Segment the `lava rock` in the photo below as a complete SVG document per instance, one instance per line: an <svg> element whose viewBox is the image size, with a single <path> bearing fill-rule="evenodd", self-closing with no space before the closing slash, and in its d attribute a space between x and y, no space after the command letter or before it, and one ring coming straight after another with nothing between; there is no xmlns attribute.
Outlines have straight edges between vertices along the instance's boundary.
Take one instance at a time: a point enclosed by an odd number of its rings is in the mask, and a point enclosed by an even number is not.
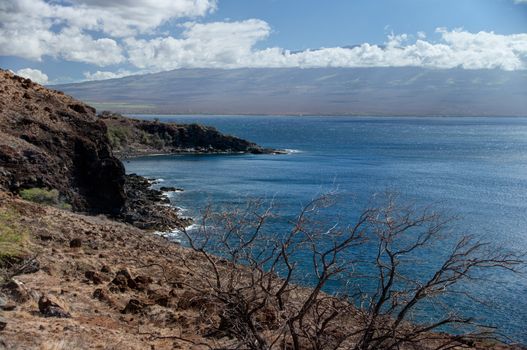
<svg viewBox="0 0 527 350"><path fill-rule="evenodd" d="M42 295L38 302L39 311L46 317L68 318L72 317L70 313L64 310L64 307L61 302L56 299L56 298L52 296L48 296Z"/></svg>
<svg viewBox="0 0 527 350"><path fill-rule="evenodd" d="M82 245L82 239L80 238L75 238L70 241L70 248L80 248Z"/></svg>
<svg viewBox="0 0 527 350"><path fill-rule="evenodd" d="M137 314L142 312L146 305L142 302L136 299L130 299L126 306L121 312L121 313L126 314Z"/></svg>
<svg viewBox="0 0 527 350"><path fill-rule="evenodd" d="M115 303L106 290L101 288L97 288L93 293L92 297L111 306L114 306Z"/></svg>
<svg viewBox="0 0 527 350"><path fill-rule="evenodd" d="M97 272L90 270L85 272L85 276L88 280L93 282L96 285L102 284L103 283L103 279L102 278Z"/></svg>
<svg viewBox="0 0 527 350"><path fill-rule="evenodd" d="M17 303L23 303L29 300L30 296L29 292L25 286L20 282L15 280L11 280L11 281L7 283L2 286L2 291Z"/></svg>
<svg viewBox="0 0 527 350"><path fill-rule="evenodd" d="M152 283L152 278L147 276L137 276L134 280L135 284L135 288L133 289L144 290L148 287L148 285Z"/></svg>
<svg viewBox="0 0 527 350"><path fill-rule="evenodd" d="M103 273L110 274L112 273L112 269L107 265L104 265L102 266L100 271Z"/></svg>

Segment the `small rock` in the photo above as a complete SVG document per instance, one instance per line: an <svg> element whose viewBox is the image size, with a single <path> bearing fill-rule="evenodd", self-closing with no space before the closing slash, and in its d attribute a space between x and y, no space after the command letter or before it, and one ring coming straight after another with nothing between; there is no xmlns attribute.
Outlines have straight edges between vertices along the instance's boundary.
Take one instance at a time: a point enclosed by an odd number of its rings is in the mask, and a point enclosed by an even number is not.
<svg viewBox="0 0 527 350"><path fill-rule="evenodd" d="M7 320L1 317L0 318L0 331L2 331L6 328L7 324Z"/></svg>
<svg viewBox="0 0 527 350"><path fill-rule="evenodd" d="M16 309L17 305L11 302L7 302L3 304L0 304L0 310L7 311L12 311Z"/></svg>
<svg viewBox="0 0 527 350"><path fill-rule="evenodd" d="M125 276L123 275L118 275L110 282L117 287L120 292L125 292L128 287L128 282Z"/></svg>
<svg viewBox="0 0 527 350"><path fill-rule="evenodd" d="M183 191L182 189L170 186L165 186L167 187L160 187L160 191L165 192L174 192L179 191L177 192Z"/></svg>
<svg viewBox="0 0 527 350"><path fill-rule="evenodd" d="M104 302L111 306L115 305L114 304L114 302L108 293L105 289L103 289L99 288L95 290L92 296L96 299L102 302Z"/></svg>
<svg viewBox="0 0 527 350"><path fill-rule="evenodd" d="M128 303L125 308L121 311L121 313L126 314L135 314L139 313L145 308L145 304L140 301L136 299L130 299Z"/></svg>
<svg viewBox="0 0 527 350"><path fill-rule="evenodd" d="M164 295L159 295L154 298L155 305L156 304L163 307L168 307L170 302L170 298L168 296Z"/></svg>
<svg viewBox="0 0 527 350"><path fill-rule="evenodd" d="M95 285L101 284L103 283L103 279L101 277L97 272L90 270L85 272L85 276L88 280L92 281Z"/></svg>
<svg viewBox="0 0 527 350"><path fill-rule="evenodd" d="M112 269L107 265L104 265L103 267L102 265L101 272L106 273L112 273Z"/></svg>
<svg viewBox="0 0 527 350"><path fill-rule="evenodd" d="M40 240L45 241L50 241L54 238L49 234L42 234L39 236Z"/></svg>
<svg viewBox="0 0 527 350"><path fill-rule="evenodd" d="M132 275L128 269L123 269L119 271L118 271L116 275L117 275L116 278L120 276L123 276L126 280L126 286L132 289L137 289L137 284L132 276Z"/></svg>
<svg viewBox="0 0 527 350"><path fill-rule="evenodd" d="M82 245L82 239L78 238L77 238L70 240L70 248L80 248Z"/></svg>
<svg viewBox="0 0 527 350"><path fill-rule="evenodd" d="M63 309L64 308L59 301L55 298L51 296L47 296L43 295L38 302L39 311L46 317L70 318L71 314Z"/></svg>
<svg viewBox="0 0 527 350"><path fill-rule="evenodd" d="M147 276L138 276L134 279L135 285L135 289L141 290L145 290L148 286L148 285L152 283L152 278Z"/></svg>
<svg viewBox="0 0 527 350"><path fill-rule="evenodd" d="M127 269L122 269L117 272L117 275L121 275L126 276L124 277L128 280L133 280L133 278L129 270Z"/></svg>
<svg viewBox="0 0 527 350"><path fill-rule="evenodd" d="M11 280L11 281L7 283L2 286L2 290L12 299L16 302L18 303L22 303L27 301L30 299L30 295L28 291L21 282L15 280Z"/></svg>

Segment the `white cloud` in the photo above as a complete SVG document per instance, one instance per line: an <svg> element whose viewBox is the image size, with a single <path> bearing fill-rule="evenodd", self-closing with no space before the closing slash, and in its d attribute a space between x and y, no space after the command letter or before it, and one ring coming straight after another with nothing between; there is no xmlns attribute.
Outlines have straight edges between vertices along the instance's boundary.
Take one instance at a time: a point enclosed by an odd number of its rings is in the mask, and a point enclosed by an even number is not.
<svg viewBox="0 0 527 350"><path fill-rule="evenodd" d="M522 4L527 3L527 0L514 0L514 3L518 4Z"/></svg>
<svg viewBox="0 0 527 350"><path fill-rule="evenodd" d="M408 34L390 35L384 46L372 45L367 43L349 48L334 47L292 53L281 48L255 49L255 45L270 34L270 26L265 22L253 19L241 22L198 24L186 24L182 38L160 37L149 40L126 39L126 49L131 63L137 67L152 70L164 70L180 68L205 67L227 68L250 67L384 67L416 66L435 68L493 69L514 70L527 69L527 34L500 35L492 32L471 33L463 30L455 30L437 29L442 39L437 43L426 41L424 33L420 33L417 40L411 42Z"/></svg>
<svg viewBox="0 0 527 350"><path fill-rule="evenodd" d="M383 46L366 43L348 48L334 47L293 53L280 47L259 48L261 43L271 35L271 27L264 21L257 19L204 23L193 20L179 26L181 34L160 33L163 24L171 23L173 28L179 24L170 22L176 19L204 16L216 9L217 0L69 0L61 2L52 0L5 0L0 2L0 55L15 56L36 60L49 56L64 60L87 63L104 67L126 63L143 72L152 72L180 68L206 67L223 68L254 67L368 67L415 66L437 68L449 68L523 70L527 69L527 33L504 35L488 32L471 33L460 29L454 30L438 29L439 41L431 41L424 32L396 35L390 34ZM106 70L85 73L86 79L97 79L119 77L133 73L116 66L114 71Z"/></svg>
<svg viewBox="0 0 527 350"><path fill-rule="evenodd" d="M118 43L119 38L150 32L167 21L174 18L203 16L216 8L216 0L139 0L135 1L125 0L106 1L100 0L70 0L70 3L48 2L41 0L5 0L0 3L0 55L16 56L40 61L46 55L67 60L104 66L125 62L125 57Z"/></svg>
<svg viewBox="0 0 527 350"><path fill-rule="evenodd" d="M24 68L19 70L15 72L16 74L25 78L28 78L37 83L42 84L46 84L48 81L48 76L44 73L41 71L37 69L28 68Z"/></svg>
<svg viewBox="0 0 527 350"><path fill-rule="evenodd" d="M257 42L266 38L270 32L270 27L266 22L254 19L237 22L219 22L203 24L195 23L187 23L181 39L170 37L161 37L149 40L137 40L132 38L125 41L130 63L137 67L158 70L171 69L185 67L210 67L233 68L246 65L254 55L253 47Z"/></svg>
<svg viewBox="0 0 527 350"><path fill-rule="evenodd" d="M135 74L140 74L137 72L133 72L126 70L118 70L117 72L105 71L97 71L93 73L89 72L84 72L83 74L86 79L86 80L90 81L97 80L102 80L119 78Z"/></svg>

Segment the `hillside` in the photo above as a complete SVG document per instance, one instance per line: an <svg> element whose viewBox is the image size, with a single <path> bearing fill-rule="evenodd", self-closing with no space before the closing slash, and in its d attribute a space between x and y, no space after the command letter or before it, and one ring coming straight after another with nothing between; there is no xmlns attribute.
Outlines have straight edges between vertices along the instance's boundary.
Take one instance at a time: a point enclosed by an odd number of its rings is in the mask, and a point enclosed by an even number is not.
<svg viewBox="0 0 527 350"><path fill-rule="evenodd" d="M96 116L95 109L58 91L47 89L37 84L6 71L0 71L0 170L0 188L14 192L30 188L46 188L58 190L61 197L77 211L91 211L118 215L125 202L124 184L125 180L125 171L121 162L113 156L110 144L106 135L106 127Z"/></svg>
<svg viewBox="0 0 527 350"><path fill-rule="evenodd" d="M310 69L290 68L236 69L229 70L215 69L182 69L153 74L130 76L124 78L62 85L56 87L101 109L131 113L190 114L242 114L387 115L407 115L430 116L444 115L465 116L527 116L527 74L523 71L510 72L501 70L428 69L407 67L403 68L314 68Z"/></svg>

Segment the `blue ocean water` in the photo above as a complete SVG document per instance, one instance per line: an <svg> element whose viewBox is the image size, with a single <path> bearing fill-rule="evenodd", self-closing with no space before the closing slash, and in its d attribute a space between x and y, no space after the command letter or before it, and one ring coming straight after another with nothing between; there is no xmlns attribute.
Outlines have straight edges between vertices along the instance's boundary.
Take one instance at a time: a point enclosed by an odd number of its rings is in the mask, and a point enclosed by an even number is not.
<svg viewBox="0 0 527 350"><path fill-rule="evenodd" d="M398 191L405 199L424 205L430 204L459 218L454 227L457 231L471 233L496 245L527 253L527 118L479 118L347 117L232 116L162 116L160 120L187 123L195 122L217 127L220 131L247 139L267 147L294 150L288 155L186 155L145 157L126 161L127 172L164 180L163 184L181 187L186 190L172 197L173 204L183 208L185 215L197 217L201 209L211 202L217 205L243 203L249 198L272 198L282 211L288 214L296 214L304 204L319 194L336 189L341 196L349 199L335 206L335 215L350 215L366 205L373 194L386 191ZM457 304L453 301L453 307L498 327L501 332L518 341L527 343L527 277L520 275L503 275L501 284L471 287L477 296L493 301L492 308L476 304ZM151 119L157 116L139 116L145 119ZM426 269L427 263L416 267Z"/></svg>

